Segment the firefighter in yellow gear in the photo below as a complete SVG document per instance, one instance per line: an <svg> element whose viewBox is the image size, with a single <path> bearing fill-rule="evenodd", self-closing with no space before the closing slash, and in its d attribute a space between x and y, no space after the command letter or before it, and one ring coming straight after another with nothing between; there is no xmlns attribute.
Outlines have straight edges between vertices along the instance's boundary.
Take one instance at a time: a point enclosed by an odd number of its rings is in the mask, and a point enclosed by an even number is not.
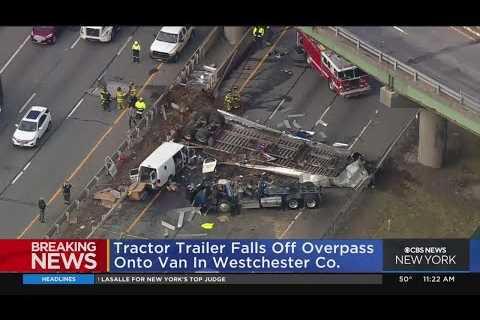
<svg viewBox="0 0 480 320"><path fill-rule="evenodd" d="M266 27L262 26L255 26L253 29L253 35L258 41L258 39L262 39L264 36L266 31Z"/></svg>
<svg viewBox="0 0 480 320"><path fill-rule="evenodd" d="M236 109L240 107L240 95L237 87L233 87L231 91L230 89L225 96L224 101L224 106L227 111L229 111L233 108L234 109Z"/></svg>
<svg viewBox="0 0 480 320"><path fill-rule="evenodd" d="M110 108L111 96L106 87L102 87L100 94L101 103L103 110L110 110Z"/></svg>
<svg viewBox="0 0 480 320"><path fill-rule="evenodd" d="M122 87L118 87L116 91L116 96L117 106L118 110L123 109L126 107L126 99L127 93L124 92L121 88Z"/></svg>

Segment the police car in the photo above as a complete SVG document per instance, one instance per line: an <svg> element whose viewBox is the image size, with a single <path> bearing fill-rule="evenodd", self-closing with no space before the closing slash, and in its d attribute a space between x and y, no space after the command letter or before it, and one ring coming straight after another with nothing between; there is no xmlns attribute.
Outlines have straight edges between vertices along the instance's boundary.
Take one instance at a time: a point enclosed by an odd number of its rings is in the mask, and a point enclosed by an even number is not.
<svg viewBox="0 0 480 320"><path fill-rule="evenodd" d="M35 147L44 134L51 128L52 118L50 111L46 107L38 106L32 106L20 122L21 123L15 125L17 129L15 131L12 138L12 143L17 146L30 147Z"/></svg>

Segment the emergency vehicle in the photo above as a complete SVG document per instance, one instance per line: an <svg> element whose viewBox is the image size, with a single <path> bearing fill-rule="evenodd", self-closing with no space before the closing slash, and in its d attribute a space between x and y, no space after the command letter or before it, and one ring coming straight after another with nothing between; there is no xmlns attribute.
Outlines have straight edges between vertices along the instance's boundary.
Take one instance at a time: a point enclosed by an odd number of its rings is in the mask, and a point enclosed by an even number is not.
<svg viewBox="0 0 480 320"><path fill-rule="evenodd" d="M340 96L349 97L355 96L367 93L371 88L368 82L368 75L362 70L349 62L342 57L318 44L309 36L301 32L297 32L297 46L304 51L307 58L307 62L325 78L329 83L329 88Z"/></svg>

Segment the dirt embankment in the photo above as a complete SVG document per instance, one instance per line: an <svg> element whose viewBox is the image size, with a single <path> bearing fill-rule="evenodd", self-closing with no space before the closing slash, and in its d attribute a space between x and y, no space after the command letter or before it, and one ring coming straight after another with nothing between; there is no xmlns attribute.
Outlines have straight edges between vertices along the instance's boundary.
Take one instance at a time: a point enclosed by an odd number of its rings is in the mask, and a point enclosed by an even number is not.
<svg viewBox="0 0 480 320"><path fill-rule="evenodd" d="M472 134L449 123L447 152L444 167L440 169L427 168L417 163L418 126L414 125L407 131L378 175L375 188L366 191L351 213L351 219L347 225L337 233L336 238L469 238L480 225L480 139Z"/></svg>

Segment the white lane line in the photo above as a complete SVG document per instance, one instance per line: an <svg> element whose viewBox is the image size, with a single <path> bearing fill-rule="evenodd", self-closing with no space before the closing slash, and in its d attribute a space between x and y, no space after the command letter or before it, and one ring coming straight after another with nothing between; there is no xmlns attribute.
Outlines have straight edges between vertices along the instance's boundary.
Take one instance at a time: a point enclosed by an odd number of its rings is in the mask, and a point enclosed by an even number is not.
<svg viewBox="0 0 480 320"><path fill-rule="evenodd" d="M71 117L72 115L84 100L84 98L82 98L76 105L69 114L68 113L67 119Z"/></svg>
<svg viewBox="0 0 480 320"><path fill-rule="evenodd" d="M73 49L79 41L81 39L79 35L78 37L75 41L70 47L70 49Z"/></svg>
<svg viewBox="0 0 480 320"><path fill-rule="evenodd" d="M409 34L402 29L396 26L393 26L393 28L403 33L408 35Z"/></svg>
<svg viewBox="0 0 480 320"><path fill-rule="evenodd" d="M323 119L328 112L333 106L333 102L322 114L315 124L315 126L319 126L317 125L321 124L325 127L329 126L327 125L329 124L324 121L323 120Z"/></svg>
<svg viewBox="0 0 480 320"><path fill-rule="evenodd" d="M22 113L25 108L32 100L36 95L36 93L33 93L32 95L25 103L18 112L18 113Z"/></svg>
<svg viewBox="0 0 480 320"><path fill-rule="evenodd" d="M124 50L128 43L132 38L132 36L129 36L126 41L117 53L117 56L119 56L123 50Z"/></svg>
<svg viewBox="0 0 480 320"><path fill-rule="evenodd" d="M12 186L23 174L23 171L21 171L15 178L11 183Z"/></svg>
<svg viewBox="0 0 480 320"><path fill-rule="evenodd" d="M32 161L28 162L26 166L23 168L22 172L26 171L29 166L30 166L31 162Z"/></svg>
<svg viewBox="0 0 480 320"><path fill-rule="evenodd" d="M283 238L293 225L300 216L302 213L303 215L303 211L300 211L290 223L285 230L281 235L279 238L279 239L283 239Z"/></svg>
<svg viewBox="0 0 480 320"><path fill-rule="evenodd" d="M353 147L361 137L373 121L371 118L369 121L364 127L360 133L355 139L353 143L349 146L348 150L351 150Z"/></svg>
<svg viewBox="0 0 480 320"><path fill-rule="evenodd" d="M1 75L4 71L12 61L15 57L29 40L30 39L30 35L28 35L23 42L17 49L4 66L0 69L0 73Z"/></svg>
<svg viewBox="0 0 480 320"><path fill-rule="evenodd" d="M283 104L285 101L285 99L282 99L280 103L277 106L273 113L269 116L268 120L271 120L275 114L276 114L279 109Z"/></svg>
<svg viewBox="0 0 480 320"><path fill-rule="evenodd" d="M98 81L103 78L106 73L106 69L97 79L97 81Z"/></svg>

